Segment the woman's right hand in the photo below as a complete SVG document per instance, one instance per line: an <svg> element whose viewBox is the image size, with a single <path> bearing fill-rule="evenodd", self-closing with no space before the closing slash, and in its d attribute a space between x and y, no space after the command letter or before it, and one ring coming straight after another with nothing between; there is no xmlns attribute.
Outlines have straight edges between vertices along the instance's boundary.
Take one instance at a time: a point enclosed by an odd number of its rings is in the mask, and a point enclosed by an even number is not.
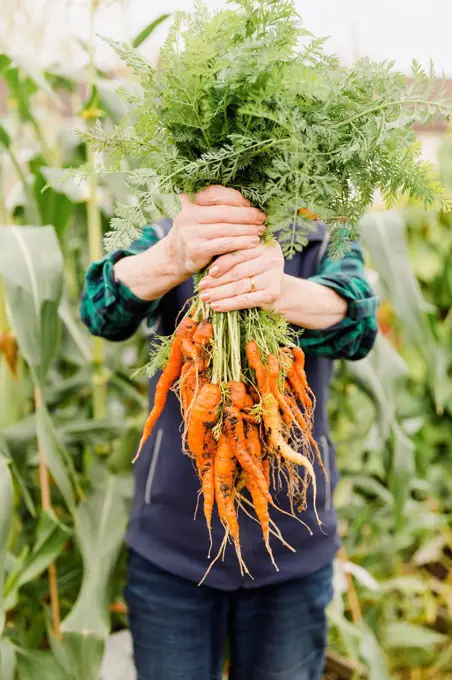
<svg viewBox="0 0 452 680"><path fill-rule="evenodd" d="M212 185L199 192L192 201L184 193L180 197L183 210L174 218L172 229L165 238L168 255L184 279L202 269L216 256L231 252L256 247L265 228L264 224L265 216L261 211L251 206L250 202L241 195L239 191L221 186Z"/></svg>

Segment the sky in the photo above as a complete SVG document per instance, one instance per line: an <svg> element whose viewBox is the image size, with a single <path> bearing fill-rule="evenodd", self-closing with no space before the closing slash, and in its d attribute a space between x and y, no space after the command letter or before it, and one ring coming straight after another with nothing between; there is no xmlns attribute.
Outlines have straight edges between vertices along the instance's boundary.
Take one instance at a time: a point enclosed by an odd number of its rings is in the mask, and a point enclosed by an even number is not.
<svg viewBox="0 0 452 680"><path fill-rule="evenodd" d="M358 57L366 55L374 59L394 59L401 70L408 72L413 56L426 66L432 58L438 72L452 77L452 51L451 44L452 0L379 0L375 3L368 0L295 0L306 27L316 34L329 36L329 51L336 52L347 65ZM77 68L86 57L76 40L88 38L90 0L0 0L0 5L5 4L6 11L0 12L0 41L37 64L46 65L53 61L62 62L69 68ZM190 8L193 0L101 0L96 22L96 32L120 39L131 38L161 13ZM165 36L167 21L143 47L149 57L155 57ZM99 40L97 44L97 57L102 66L111 66L115 61L109 48ZM214 8L224 4L221 0L207 0L208 6Z"/></svg>

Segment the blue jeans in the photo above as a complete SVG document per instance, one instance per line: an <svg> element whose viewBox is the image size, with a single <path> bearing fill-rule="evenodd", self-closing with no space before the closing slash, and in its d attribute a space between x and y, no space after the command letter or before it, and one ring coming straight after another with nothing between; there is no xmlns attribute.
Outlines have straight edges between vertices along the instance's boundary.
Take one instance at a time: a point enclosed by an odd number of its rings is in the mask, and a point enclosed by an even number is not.
<svg viewBox="0 0 452 680"><path fill-rule="evenodd" d="M264 587L227 592L200 586L162 570L132 551L129 558L126 593L138 680L221 680L226 645L229 638L230 680L319 680L322 674L327 634L325 608L332 596L332 564L308 576L294 580Z"/></svg>

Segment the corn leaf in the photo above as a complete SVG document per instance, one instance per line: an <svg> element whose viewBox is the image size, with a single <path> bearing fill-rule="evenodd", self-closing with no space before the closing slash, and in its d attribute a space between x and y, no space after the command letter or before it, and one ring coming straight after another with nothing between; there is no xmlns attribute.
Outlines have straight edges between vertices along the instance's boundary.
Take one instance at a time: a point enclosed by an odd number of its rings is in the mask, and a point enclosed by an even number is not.
<svg viewBox="0 0 452 680"><path fill-rule="evenodd" d="M4 459L0 458L0 497L1 501L0 506L0 594L3 592L5 565L9 536L12 524L13 506L13 487L12 480L8 466ZM5 619L3 599L0 595L0 634L3 630Z"/></svg>
<svg viewBox="0 0 452 680"><path fill-rule="evenodd" d="M11 322L18 342L21 354L28 364L37 384L43 384L59 342L59 331L58 308L62 291L63 259L53 227L18 227L12 226L0 228L0 270L4 283Z"/></svg>

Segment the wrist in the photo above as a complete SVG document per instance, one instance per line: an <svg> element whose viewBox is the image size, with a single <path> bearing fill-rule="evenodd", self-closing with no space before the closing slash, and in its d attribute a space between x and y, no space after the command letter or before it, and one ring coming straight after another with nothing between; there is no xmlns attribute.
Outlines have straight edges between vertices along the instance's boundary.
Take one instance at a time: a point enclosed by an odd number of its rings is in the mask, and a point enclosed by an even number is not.
<svg viewBox="0 0 452 680"><path fill-rule="evenodd" d="M287 318L289 311L293 305L293 304L296 299L300 307L302 303L300 296L302 293L302 289L304 280L296 278L285 273L282 280L281 293L278 299L273 303L272 310L273 311L281 314Z"/></svg>
<svg viewBox="0 0 452 680"><path fill-rule="evenodd" d="M185 271L184 260L181 256L175 240L170 230L168 235L161 239L160 241L143 253L148 265L151 266L155 274L162 278L162 283L165 282L165 287L172 288L178 285L188 278L189 274Z"/></svg>

